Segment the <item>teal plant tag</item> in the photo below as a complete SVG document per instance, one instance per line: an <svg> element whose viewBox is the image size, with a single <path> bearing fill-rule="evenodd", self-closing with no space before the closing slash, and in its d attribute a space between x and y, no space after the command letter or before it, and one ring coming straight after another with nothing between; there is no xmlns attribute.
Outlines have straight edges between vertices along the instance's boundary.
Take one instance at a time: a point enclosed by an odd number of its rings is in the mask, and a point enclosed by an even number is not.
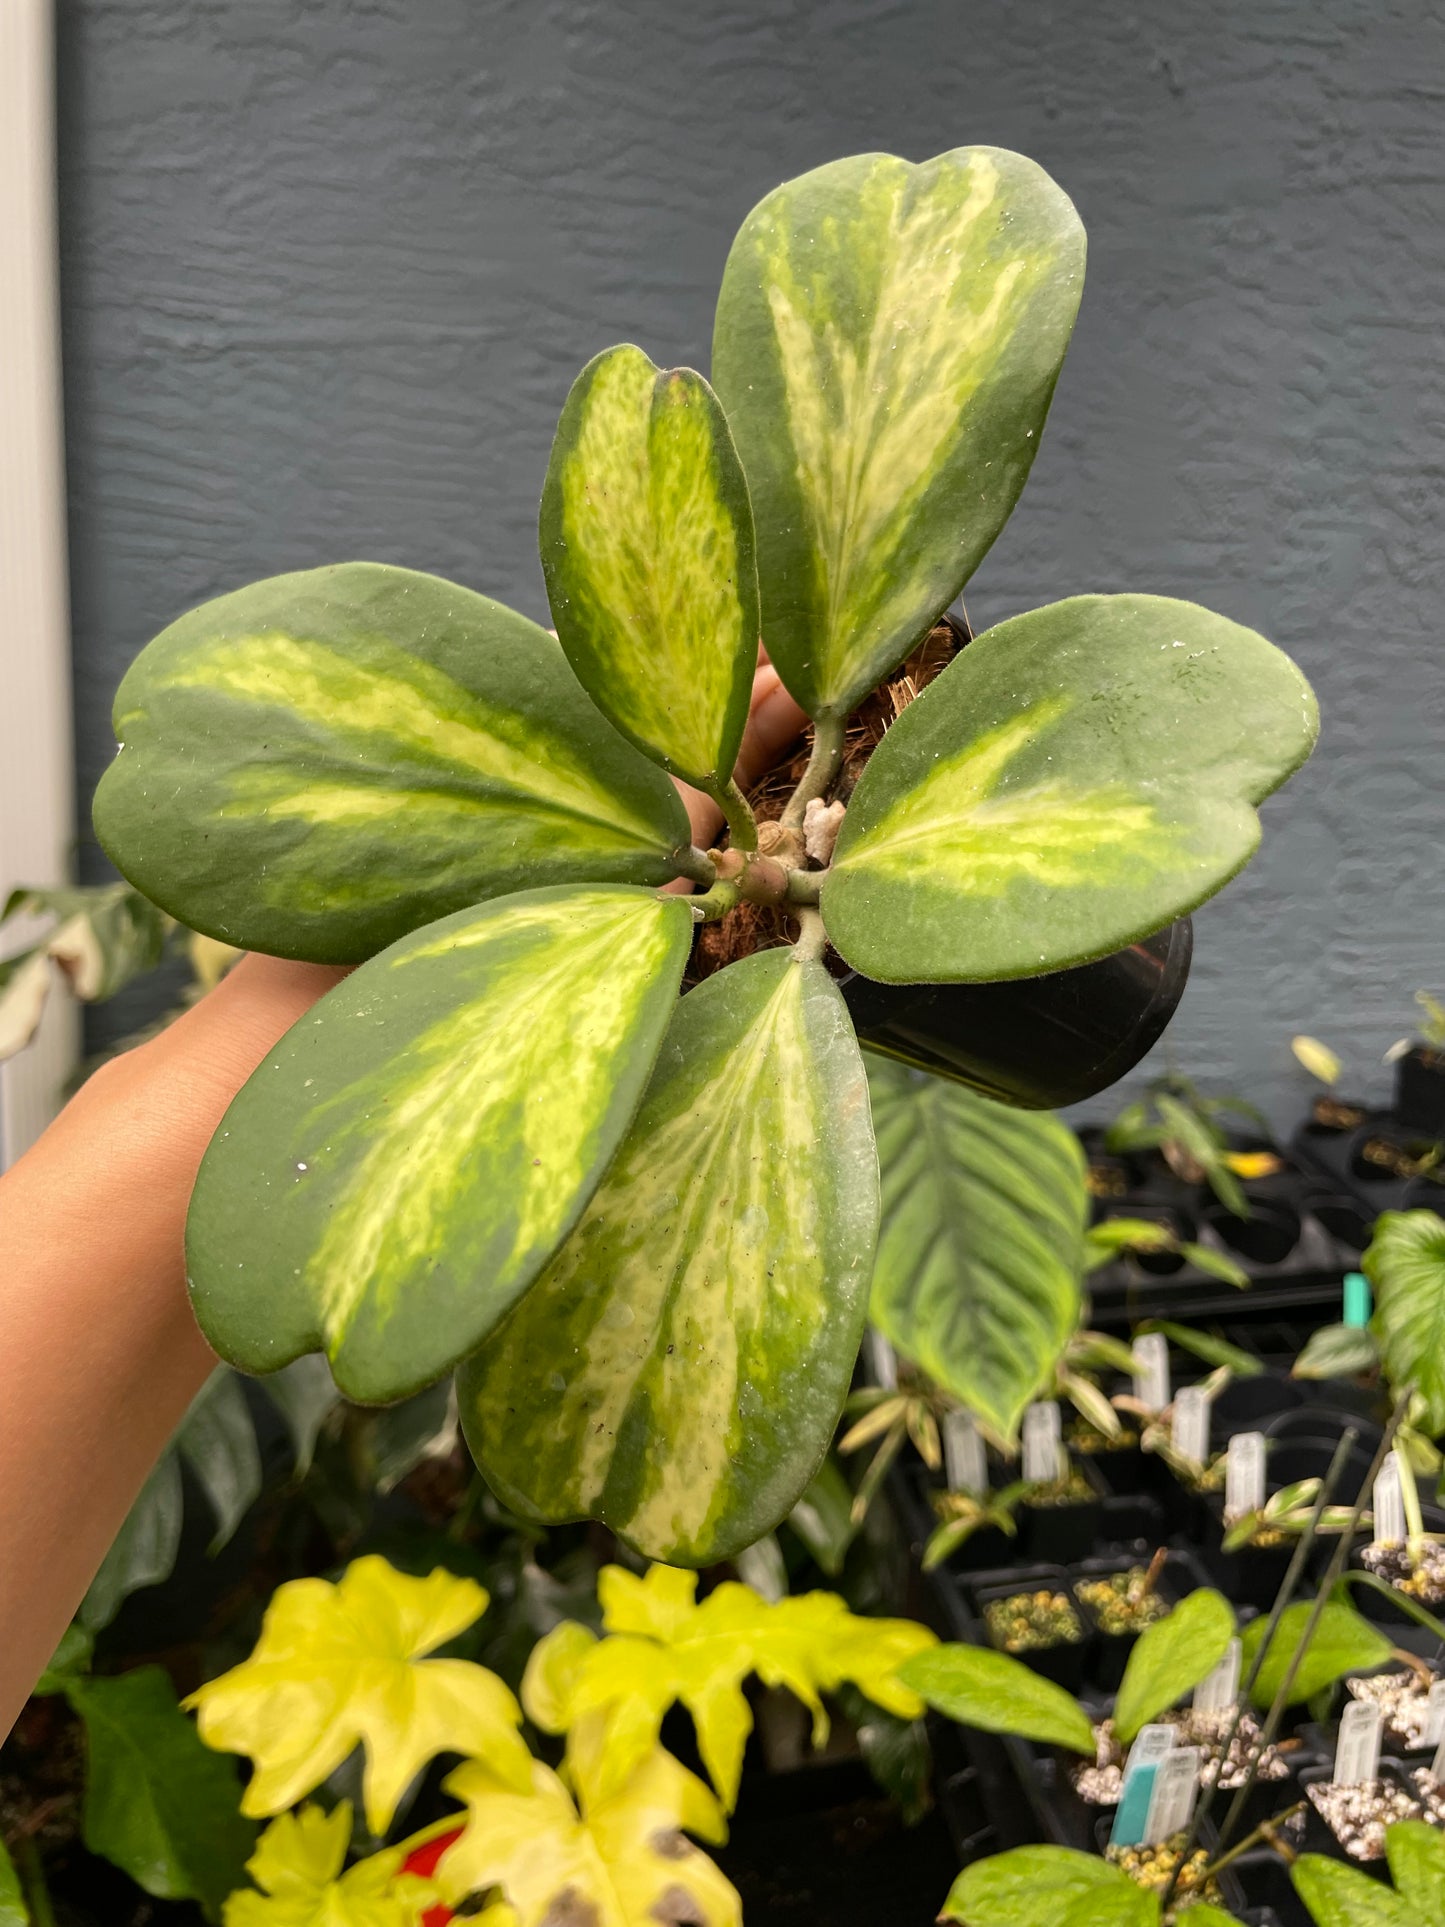
<svg viewBox="0 0 1445 1927"><path fill-rule="evenodd" d="M1121 1847L1140 1845L1144 1842L1160 1762L1174 1749L1177 1739L1176 1729L1170 1725L1156 1724L1143 1727L1133 1743L1125 1766L1122 1790L1110 1837L1110 1846Z"/></svg>
<svg viewBox="0 0 1445 1927"><path fill-rule="evenodd" d="M1343 1276L1343 1303L1342 1322L1348 1328L1362 1330L1368 1327L1373 1308L1370 1284L1364 1272L1352 1271Z"/></svg>

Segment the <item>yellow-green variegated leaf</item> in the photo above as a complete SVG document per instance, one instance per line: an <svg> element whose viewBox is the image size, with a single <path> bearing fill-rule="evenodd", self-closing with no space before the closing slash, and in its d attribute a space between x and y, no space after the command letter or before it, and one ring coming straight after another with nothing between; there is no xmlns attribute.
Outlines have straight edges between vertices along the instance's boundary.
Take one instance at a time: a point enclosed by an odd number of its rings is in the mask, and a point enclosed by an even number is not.
<svg viewBox="0 0 1445 1927"><path fill-rule="evenodd" d="M874 1056L867 1067L882 1180L882 1222L871 1296L871 1320L901 1352L1006 1440L1014 1437L1024 1409L1049 1380L1080 1316L1083 1233L1088 1211L1083 1155L1074 1134L1052 1114L1015 1111L957 1086Z"/></svg>
<svg viewBox="0 0 1445 1927"><path fill-rule="evenodd" d="M965 583L1007 519L1028 475L1073 325L1083 283L1085 237L1072 203L1040 167L1013 152L979 147L957 149L919 166L881 153L839 160L778 187L747 217L728 258L717 313L712 372L747 472L756 525L764 639L788 687L813 715L845 713L900 662Z"/></svg>
<svg viewBox="0 0 1445 1927"><path fill-rule="evenodd" d="M479 900L534 886L583 881L659 884L678 872L676 858L691 839L674 786L619 737L581 690L556 641L536 625L469 589L409 570L357 562L271 578L204 604L173 623L143 651L120 684L113 715L120 750L97 790L94 827L109 856L137 888L192 928L241 947L318 961L356 962L421 925Z"/></svg>
<svg viewBox="0 0 1445 1927"><path fill-rule="evenodd" d="M479 1342L538 1273L576 1222L634 1113L671 1014L692 931L687 902L621 886L528 891L455 914L403 939L343 980L279 1041L230 1106L201 1166L186 1228L191 1301L203 1331L221 1355L248 1372L267 1372L310 1350L325 1349L339 1388L352 1399L388 1402L434 1379Z"/></svg>
<svg viewBox="0 0 1445 1927"><path fill-rule="evenodd" d="M722 409L705 379L687 368L659 370L638 347L623 345L602 353L585 368L570 393L557 430L541 505L540 545L550 604L563 649L585 688L611 721L649 756L693 784L714 789L729 780L747 717L758 642L758 596L748 489Z"/></svg>
<svg viewBox="0 0 1445 1927"><path fill-rule="evenodd" d="M841 1410L861 1337L877 1223L877 1176L864 1071L842 1000L823 966L774 949L715 974L680 1002L637 1117L575 1235L458 1379L464 1430L486 1477L508 1504L549 1521L597 1517L649 1556L677 1565L707 1566L750 1544L784 1518L816 1472Z"/></svg>
<svg viewBox="0 0 1445 1927"><path fill-rule="evenodd" d="M883 981L985 981L1043 974L1111 953L1195 908L1245 866L1261 837L1256 806L1307 758L1318 731L1310 686L1287 656L1252 631L1188 602L1142 595L1076 597L1009 620L978 638L903 713L874 753L849 805L821 901L829 936L855 970Z"/></svg>

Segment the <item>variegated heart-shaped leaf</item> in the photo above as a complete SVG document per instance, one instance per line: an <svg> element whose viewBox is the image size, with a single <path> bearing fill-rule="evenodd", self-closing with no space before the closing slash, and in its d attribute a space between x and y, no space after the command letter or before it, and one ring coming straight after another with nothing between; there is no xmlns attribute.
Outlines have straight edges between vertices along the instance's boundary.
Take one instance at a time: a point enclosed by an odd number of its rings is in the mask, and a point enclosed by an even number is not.
<svg viewBox="0 0 1445 1927"><path fill-rule="evenodd" d="M919 166L882 153L842 159L780 186L748 215L728 258L717 310L712 372L747 472L756 523L764 640L788 687L813 716L844 714L898 664L963 586L1007 519L1027 478L1074 322L1083 284L1085 237L1072 203L1040 167L1014 152L979 147L957 149Z"/></svg>
<svg viewBox="0 0 1445 1927"><path fill-rule="evenodd" d="M577 378L559 422L541 504L540 547L550 604L564 651L587 691L614 724L649 756L695 785L715 790L729 780L747 718L758 640L758 597L749 493L722 409L705 379L687 368L659 370L638 347L623 344L596 357Z"/></svg>
<svg viewBox="0 0 1445 1927"><path fill-rule="evenodd" d="M566 1238L615 1150L642 1093L670 1017L691 935L687 902L619 886L528 891L455 914L400 941L336 986L283 1037L233 1101L202 1163L186 1230L192 1302L202 1329L221 1355L248 1372L267 1372L310 1350L325 1349L340 1390L359 1401L391 1401L435 1378L480 1342Z"/></svg>
<svg viewBox="0 0 1445 1927"><path fill-rule="evenodd" d="M398 568L357 562L271 578L207 603L176 621L142 652L121 683L113 714L120 750L96 793L95 829L109 855L137 888L192 928L247 948L322 961L357 962L410 930L475 901L524 888L587 880L657 885L675 874L691 837L674 787L620 738L586 697L552 636L499 604L448 581Z"/></svg>
<svg viewBox="0 0 1445 1927"><path fill-rule="evenodd" d="M505 1502L550 1521L596 1517L651 1557L679 1565L709 1565L750 1544L782 1519L813 1477L838 1419L861 1338L878 1214L876 1165L861 1058L840 995L822 965L773 949L716 973L681 1001L634 1124L572 1239L458 1379L463 1425L482 1471Z"/></svg>
<svg viewBox="0 0 1445 1927"><path fill-rule="evenodd" d="M952 1084L873 1056L867 1069L882 1178L883 1216L871 1295L871 1320L903 1354L1005 1439L1013 1438L1025 1407L1043 1388L1080 1318L1083 1232L1088 1215L1083 1156L1072 1132L1053 1115L1012 1110Z"/></svg>
<svg viewBox="0 0 1445 1927"><path fill-rule="evenodd" d="M1295 664L1258 634L1195 605L1151 595L1079 597L1015 617L975 640L902 714L874 753L849 805L821 901L829 936L854 969L883 981L982 981L1039 975L1109 954L1197 907L1243 867L1260 841L1256 806L1308 757L1318 730L1314 697Z"/></svg>

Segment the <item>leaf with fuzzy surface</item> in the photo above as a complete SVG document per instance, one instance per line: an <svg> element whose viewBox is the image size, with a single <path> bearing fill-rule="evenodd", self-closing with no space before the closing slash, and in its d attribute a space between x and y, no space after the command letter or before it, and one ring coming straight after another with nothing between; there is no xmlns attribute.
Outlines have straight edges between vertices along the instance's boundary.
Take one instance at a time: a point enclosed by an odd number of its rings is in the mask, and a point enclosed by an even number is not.
<svg viewBox="0 0 1445 1927"><path fill-rule="evenodd" d="M332 989L278 1042L232 1103L202 1163L186 1225L189 1280L196 1317L216 1350L243 1369L260 1373L324 1347L338 1386L352 1399L386 1402L417 1390L474 1348L542 1269L577 1220L632 1117L671 1015L693 928L685 900L617 887L528 891L462 912L403 939Z"/></svg>
<svg viewBox="0 0 1445 1927"><path fill-rule="evenodd" d="M518 1731L522 1710L500 1678L467 1661L425 1657L473 1623L487 1607L488 1595L474 1582L437 1569L424 1579L400 1573L376 1555L353 1561L336 1586L317 1578L288 1582L274 1593L252 1657L199 1689L189 1700L207 1745L251 1756L255 1766L242 1809L256 1818L276 1814L321 1784L361 1743L366 1749L364 1797L368 1828L384 1833L409 1782L435 1754L451 1751L483 1758L500 1777L524 1789L529 1784L530 1758Z"/></svg>
<svg viewBox="0 0 1445 1927"><path fill-rule="evenodd" d="M976 639L905 709L872 756L849 805L821 901L829 936L853 968L882 981L985 981L1038 975L1107 955L1199 906L1244 866L1260 841L1256 806L1308 757L1318 728L1314 698L1296 665L1259 635L1193 604L1151 595L1082 596L1015 617Z"/></svg>
<svg viewBox="0 0 1445 1927"><path fill-rule="evenodd" d="M109 856L136 886L192 928L245 948L325 962L358 962L411 930L482 899L529 887L591 881L660 884L676 873L675 857L691 840L676 789L612 729L583 693L555 640L539 627L483 596L435 577L372 563L354 563L270 578L216 599L178 619L141 653L120 684L113 717L120 750L96 791L95 828Z"/></svg>
<svg viewBox="0 0 1445 1927"><path fill-rule="evenodd" d="M1371 1328L1378 1342L1385 1373L1396 1392L1412 1384L1424 1405L1423 1425L1433 1437L1445 1432L1445 1220L1431 1210L1383 1213L1377 1221L1372 1241L1361 1262L1375 1292L1375 1310Z"/></svg>
<svg viewBox="0 0 1445 1927"><path fill-rule="evenodd" d="M1290 1704L1305 1703L1348 1673L1369 1671L1385 1663L1392 1650L1391 1641L1346 1603L1331 1598L1324 1607L1318 1626L1306 1649L1290 1693ZM1286 1608L1251 1693L1256 1706L1268 1708L1283 1681L1288 1666L1304 1635L1313 1604L1302 1600ZM1248 1676L1268 1625L1266 1617L1251 1621L1242 1632L1243 1670Z"/></svg>
<svg viewBox="0 0 1445 1927"><path fill-rule="evenodd" d="M1295 1862L1290 1872L1296 1891L1318 1927L1423 1927L1420 1913L1378 1881L1340 1861L1317 1854L1305 1854Z"/></svg>
<svg viewBox="0 0 1445 1927"><path fill-rule="evenodd" d="M723 1560L777 1526L814 1477L837 1423L861 1340L877 1224L877 1170L861 1056L839 993L823 966L775 948L713 974L678 1004L650 1086L619 1152L567 1245L457 1377L462 1422L477 1463L506 1505L551 1522L597 1517L648 1556L687 1566Z"/></svg>
<svg viewBox="0 0 1445 1927"><path fill-rule="evenodd" d="M1062 1688L1020 1661L975 1645L943 1644L923 1650L899 1668L899 1680L948 1718L983 1731L1015 1734L1048 1744L1060 1745L1093 1760L1096 1750L1092 1724L1076 1700Z"/></svg>
<svg viewBox="0 0 1445 1927"><path fill-rule="evenodd" d="M1025 1847L977 1861L963 1871L946 1898L939 1918L960 1923L960 1927L1071 1927L1159 1927L1158 1896L1134 1883L1123 1871L1098 1857L1060 1847Z"/></svg>
<svg viewBox="0 0 1445 1927"><path fill-rule="evenodd" d="M1144 1629L1132 1650L1118 1692L1114 1714L1115 1729L1122 1744L1127 1746L1143 1726L1171 1707L1209 1675L1219 1663L1236 1631L1235 1612L1221 1593L1202 1588L1188 1595L1163 1618Z"/></svg>
<svg viewBox="0 0 1445 1927"><path fill-rule="evenodd" d="M606 350L583 369L568 398L557 432L542 498L539 542L551 609L563 649L584 686L612 723L647 755L692 784L714 789L730 778L747 717L758 641L758 599L748 490L721 407L706 381L690 369L661 370L636 346Z"/></svg>
<svg viewBox="0 0 1445 1927"><path fill-rule="evenodd" d="M786 684L811 714L844 714L899 663L959 591L1005 522L1029 472L1083 289L1084 235L1072 204L1043 170L1017 153L979 146L958 149L918 166L882 153L844 158L782 185L751 211L732 246L718 300L712 375L737 440L754 503L765 642Z"/></svg>
<svg viewBox="0 0 1445 1927"><path fill-rule="evenodd" d="M1083 1231L1088 1212L1083 1157L1073 1133L1051 1115L1014 1111L940 1079L928 1078L885 1059L866 1060L882 1179L883 1212L870 1304L871 1319L895 1347L1003 1437L1012 1440L1025 1407L1045 1384L1079 1320Z"/></svg>

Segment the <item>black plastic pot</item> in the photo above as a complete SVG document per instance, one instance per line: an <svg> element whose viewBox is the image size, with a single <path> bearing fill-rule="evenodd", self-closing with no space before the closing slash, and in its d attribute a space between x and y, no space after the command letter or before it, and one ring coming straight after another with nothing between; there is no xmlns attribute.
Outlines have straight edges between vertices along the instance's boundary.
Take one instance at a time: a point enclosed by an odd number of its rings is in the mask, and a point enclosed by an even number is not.
<svg viewBox="0 0 1445 1927"><path fill-rule="evenodd" d="M1067 1574L1060 1565L1037 1564L1016 1570L982 1575L970 1588L986 1644L1001 1652L1006 1649L993 1638L986 1614L989 1604L1042 1590L1062 1594L1072 1601L1083 1636L1077 1641L1010 1654L1037 1672L1077 1695L1083 1684L1095 1631L1091 1616L1082 1602L1075 1601Z"/></svg>
<svg viewBox="0 0 1445 1927"><path fill-rule="evenodd" d="M1299 1382L1279 1371L1267 1371L1254 1376L1231 1379L1211 1402L1211 1434L1216 1444L1222 1445L1237 1433L1263 1429L1268 1422L1298 1407L1305 1397Z"/></svg>
<svg viewBox="0 0 1445 1927"><path fill-rule="evenodd" d="M1130 1655L1139 1637L1138 1632L1108 1633L1086 1602L1079 1599L1078 1588L1081 1583L1150 1563L1147 1555L1142 1557L1120 1556L1086 1560L1069 1572L1076 1600L1094 1617L1094 1638L1088 1659L1090 1680L1102 1691L1111 1694L1117 1691ZM1187 1594L1207 1584L1207 1576L1188 1552L1170 1551L1155 1587L1159 1596L1171 1609Z"/></svg>
<svg viewBox="0 0 1445 1927"><path fill-rule="evenodd" d="M1070 1462L1091 1488L1090 1498L1053 1505L1020 1505L1017 1515L1019 1530L1018 1556L1035 1564L1072 1565L1092 1555L1101 1540L1105 1486L1095 1466L1087 1459Z"/></svg>
<svg viewBox="0 0 1445 1927"><path fill-rule="evenodd" d="M1295 1543L1293 1538L1278 1546L1248 1545L1234 1551L1224 1550L1223 1498L1219 1495L1208 1495L1206 1502L1211 1525L1201 1547L1202 1560L1214 1583L1237 1606L1250 1606L1261 1613L1273 1605L1293 1555Z"/></svg>
<svg viewBox="0 0 1445 1927"><path fill-rule="evenodd" d="M1383 1854L1376 1860L1362 1860L1349 1855L1309 1798L1306 1790L1304 1851L1323 1854L1345 1863L1382 1881L1389 1880L1388 1862ZM1415 1793L1400 1762L1387 1756L1380 1760L1380 1779L1400 1786L1414 1801ZM1303 1769L1298 1777L1303 1791L1312 1785L1327 1783L1333 1778L1333 1765L1320 1765Z"/></svg>
<svg viewBox="0 0 1445 1927"><path fill-rule="evenodd" d="M1227 1912L1238 1918L1246 1904L1245 1891L1232 1867L1226 1867L1216 1876L1221 1903ZM1213 1856L1219 1848L1219 1837L1211 1821L1207 1819L1199 1830L1197 1845ZM1095 1842L1098 1852L1102 1855L1107 1847L1113 1822L1111 1815L1097 1821L1094 1831ZM1187 1919L1187 1909L1181 1918Z"/></svg>
<svg viewBox="0 0 1445 1927"><path fill-rule="evenodd" d="M1182 997L1192 957L1192 923L1188 917L1110 957L1044 976L985 984L883 984L852 972L839 984L861 1042L875 1051L964 1084L996 1100L1024 1109L1050 1109L1080 1101L1105 1089L1132 1069L1157 1042Z"/></svg>
<svg viewBox="0 0 1445 1927"><path fill-rule="evenodd" d="M1285 1263L1299 1242L1303 1226L1300 1212L1286 1200L1250 1195L1250 1217L1242 1219L1223 1205L1213 1205L1204 1212L1203 1218L1221 1242L1239 1258L1253 1265L1271 1266Z"/></svg>
<svg viewBox="0 0 1445 1927"><path fill-rule="evenodd" d="M1395 1112L1407 1128L1445 1137L1445 1053L1432 1052L1419 1044L1396 1062L1395 1093Z"/></svg>

